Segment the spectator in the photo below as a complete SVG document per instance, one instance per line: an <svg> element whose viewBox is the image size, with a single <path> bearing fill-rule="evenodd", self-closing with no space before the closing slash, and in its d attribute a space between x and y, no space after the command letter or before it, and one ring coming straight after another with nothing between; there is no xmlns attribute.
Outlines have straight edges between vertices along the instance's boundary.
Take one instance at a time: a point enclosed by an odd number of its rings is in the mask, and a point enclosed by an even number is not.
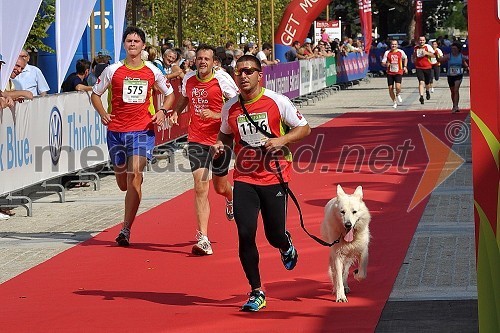
<svg viewBox="0 0 500 333"><path fill-rule="evenodd" d="M158 55L156 47L152 46L149 46L145 48L148 53L148 58L147 60L154 64L162 73L162 74L166 75L166 70L165 72L163 61L158 58Z"/></svg>
<svg viewBox="0 0 500 333"><path fill-rule="evenodd" d="M87 78L87 82L89 86L93 86L97 81L97 79L105 68L109 65L109 57L103 56L98 54L94 59L91 66L91 70L88 77Z"/></svg>
<svg viewBox="0 0 500 333"><path fill-rule="evenodd" d="M376 47L379 48L387 49L388 46L386 42L382 39L378 42L378 43Z"/></svg>
<svg viewBox="0 0 500 333"><path fill-rule="evenodd" d="M231 64L231 65L234 70L236 63L236 61L244 54L242 50L240 49L234 49L233 52L233 60Z"/></svg>
<svg viewBox="0 0 500 333"><path fill-rule="evenodd" d="M326 43L330 43L331 41L330 37L328 33L326 33L326 29L325 28L321 28L320 32L321 34L321 41L325 42Z"/></svg>
<svg viewBox="0 0 500 333"><path fill-rule="evenodd" d="M243 50L245 55L254 55L256 54L258 49L256 44L251 42L244 46L244 50Z"/></svg>
<svg viewBox="0 0 500 333"><path fill-rule="evenodd" d="M18 56L25 60L27 64L23 71L13 80L16 90L27 90L31 92L35 96L45 96L50 89L46 80L43 74L39 68L35 66L29 65L30 55L24 48Z"/></svg>
<svg viewBox="0 0 500 333"><path fill-rule="evenodd" d="M289 50L285 53L285 57L288 63L289 62L290 62L298 60L298 51L300 48L300 42L297 40L295 40L292 44L290 50Z"/></svg>
<svg viewBox="0 0 500 333"><path fill-rule="evenodd" d="M61 88L62 92L81 91L92 91L92 86L88 85L87 77L89 76L91 64L87 59L79 59L76 64L76 72L71 73L63 82Z"/></svg>
<svg viewBox="0 0 500 333"><path fill-rule="evenodd" d="M449 47L451 46L452 42L452 40L451 42L448 35L444 35L444 38L442 42L444 46Z"/></svg>
<svg viewBox="0 0 500 333"><path fill-rule="evenodd" d="M225 46L225 50L228 51L228 50L233 51L234 49L234 42L230 41L226 42Z"/></svg>
<svg viewBox="0 0 500 333"><path fill-rule="evenodd" d="M269 43L265 42L262 47L262 48L263 49L256 54L257 60L258 58L262 65L271 65L278 64L279 60L278 59L272 60L267 59L271 56L272 52L272 45Z"/></svg>
<svg viewBox="0 0 500 333"><path fill-rule="evenodd" d="M10 97L13 101L22 102L26 99L33 100L33 95L30 91L26 90L16 90L13 80L23 71L27 64L26 60L24 58L18 57L14 68L11 73L7 88L3 93L3 97L4 96Z"/></svg>
<svg viewBox="0 0 500 333"><path fill-rule="evenodd" d="M12 107L14 106L14 102L12 99L12 98L5 96L4 95L0 89L0 109L2 109L8 107ZM2 66L5 63L1 54L0 55L0 71ZM0 214L0 220L4 219L6 219L2 217L2 214Z"/></svg>
<svg viewBox="0 0 500 333"><path fill-rule="evenodd" d="M314 57L314 56L311 44L312 44L312 40L310 38L306 38L303 45L301 47L298 51L297 54L298 59L308 59Z"/></svg>
<svg viewBox="0 0 500 333"><path fill-rule="evenodd" d="M183 75L183 72L177 62L179 58L178 54L175 50L171 49L167 49L163 55L163 60L164 68L166 73L165 77L170 80L174 79L179 78Z"/></svg>
<svg viewBox="0 0 500 333"><path fill-rule="evenodd" d="M102 63L111 64L111 56L108 50L104 49L101 49L97 54L98 57L101 57L102 61Z"/></svg>

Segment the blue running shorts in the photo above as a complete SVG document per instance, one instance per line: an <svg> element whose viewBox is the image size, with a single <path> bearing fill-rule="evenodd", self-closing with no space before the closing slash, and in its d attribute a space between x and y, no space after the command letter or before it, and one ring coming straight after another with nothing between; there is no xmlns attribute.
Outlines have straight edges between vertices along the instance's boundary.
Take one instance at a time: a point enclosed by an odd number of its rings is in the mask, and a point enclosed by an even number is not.
<svg viewBox="0 0 500 333"><path fill-rule="evenodd" d="M152 154L155 142L154 130L150 130L126 132L117 132L107 130L107 144L111 163L116 166L121 166L126 164L128 157L136 155L146 157L149 161L152 157Z"/></svg>

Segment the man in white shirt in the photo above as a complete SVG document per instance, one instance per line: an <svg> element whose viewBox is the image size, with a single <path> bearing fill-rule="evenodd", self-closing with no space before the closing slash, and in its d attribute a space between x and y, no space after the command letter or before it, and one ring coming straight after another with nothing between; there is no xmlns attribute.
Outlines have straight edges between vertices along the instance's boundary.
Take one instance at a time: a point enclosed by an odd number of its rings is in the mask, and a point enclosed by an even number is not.
<svg viewBox="0 0 500 333"><path fill-rule="evenodd" d="M45 96L50 89L44 76L40 69L38 67L27 64L23 71L13 80L16 90L27 90L31 92L35 96ZM23 49L18 57L25 59L24 60L28 63L30 59L30 55L27 51Z"/></svg>
<svg viewBox="0 0 500 333"><path fill-rule="evenodd" d="M266 42L267 43L263 43L262 50L256 54L257 60L258 58L261 63L261 65L271 65L278 64L279 60L278 59L274 60L268 60L268 57L271 55L272 51L272 46L271 44Z"/></svg>

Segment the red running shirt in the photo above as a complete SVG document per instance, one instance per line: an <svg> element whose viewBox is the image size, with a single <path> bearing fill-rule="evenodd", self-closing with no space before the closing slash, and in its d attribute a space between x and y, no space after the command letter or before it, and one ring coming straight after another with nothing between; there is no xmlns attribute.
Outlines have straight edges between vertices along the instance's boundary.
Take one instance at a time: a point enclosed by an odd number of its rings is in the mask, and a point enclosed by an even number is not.
<svg viewBox="0 0 500 333"><path fill-rule="evenodd" d="M188 141L208 145L213 145L216 141L221 124L221 119L202 119L200 116L202 110L209 109L214 112L220 113L223 105L227 100L233 97L238 93L238 89L231 76L224 71L225 70L214 70L210 77L204 80L200 79L197 75L197 72L190 72L185 75L182 86L182 95L189 99L188 106L190 114L190 121L188 129Z"/></svg>
<svg viewBox="0 0 500 333"><path fill-rule="evenodd" d="M279 184L280 181L275 171L275 163L269 154L258 148L263 146L267 138L254 127L247 119L239 102L238 97L234 97L225 104L222 110L222 123L220 131L226 134L233 134L235 143L234 151L236 155L235 168L233 179L247 183L261 185ZM306 120L287 97L262 87L261 93L254 99L245 103L245 107L252 118L259 126L278 137L286 134L287 128L293 128L308 125ZM292 160L290 156L280 156L279 163L284 181L289 183ZM249 145L256 148L248 148L244 146Z"/></svg>
<svg viewBox="0 0 500 333"><path fill-rule="evenodd" d="M416 46L414 47L415 59L415 67L421 69L430 69L432 68L432 64L429 56L425 56L420 52L426 51L432 53L434 53L433 47L427 44L424 44L424 46Z"/></svg>
<svg viewBox="0 0 500 333"><path fill-rule="evenodd" d="M106 67L94 86L92 91L96 94L100 96L109 88L109 93L112 95L107 97L111 102L108 107L108 112L114 116L108 126L109 131L124 132L148 130L155 129L151 120L154 108L151 98L152 88L155 84L163 94L168 95L174 91L159 69L150 62L145 62L140 66L136 68L131 67L125 64L125 60Z"/></svg>
<svg viewBox="0 0 500 333"><path fill-rule="evenodd" d="M403 73L403 60L407 58L406 53L402 50L399 49L395 51L389 50L385 51L382 61L382 63L386 63L387 67L387 74L390 75L402 75Z"/></svg>

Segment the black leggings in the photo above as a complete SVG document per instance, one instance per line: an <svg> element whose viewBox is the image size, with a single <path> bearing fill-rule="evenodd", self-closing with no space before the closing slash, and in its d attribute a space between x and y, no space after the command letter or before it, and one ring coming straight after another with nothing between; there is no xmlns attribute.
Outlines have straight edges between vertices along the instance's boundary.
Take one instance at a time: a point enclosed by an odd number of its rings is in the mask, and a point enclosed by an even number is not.
<svg viewBox="0 0 500 333"><path fill-rule="evenodd" d="M259 269L259 255L256 243L257 222L259 211L261 211L265 234L270 245L283 251L287 251L290 246L285 232L286 212L286 206L287 202L285 192L283 188L280 184L270 185L254 185L242 182L235 181L233 193L234 199L234 215L238 230L239 246L239 255L242 266L250 285L253 290L261 287L261 283Z"/></svg>

